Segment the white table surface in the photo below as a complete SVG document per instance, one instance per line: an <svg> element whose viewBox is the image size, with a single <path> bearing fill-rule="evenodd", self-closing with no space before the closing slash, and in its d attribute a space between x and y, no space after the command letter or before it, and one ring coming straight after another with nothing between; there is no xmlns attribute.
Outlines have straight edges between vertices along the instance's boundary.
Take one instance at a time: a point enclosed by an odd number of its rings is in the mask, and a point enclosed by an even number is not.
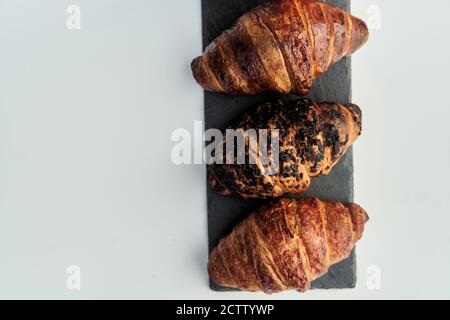
<svg viewBox="0 0 450 320"><path fill-rule="evenodd" d="M149 1L125 0L0 0L0 298L139 298L235 299L262 298L298 299L421 298L450 298L450 200L449 191L450 169L448 75L450 71L449 53L450 1L433 0L425 5L417 1L395 0L355 0L352 4L353 13L368 20L371 5L381 9L381 29L372 30L370 42L353 57L353 100L362 107L364 114L364 133L355 146L355 198L372 215L364 237L357 248L358 288L350 290L317 290L304 294L290 292L271 296L243 293L215 293L208 288L206 268L207 258L205 171L202 166L176 166L170 161L171 133L178 128L193 130L194 121L203 119L202 91L193 80L190 71L190 60L201 53L200 0ZM70 264L81 267L81 290L68 290L66 269ZM81 30L68 30L66 7L74 4L81 8ZM375 269L381 272L381 289L372 291L367 283Z"/></svg>

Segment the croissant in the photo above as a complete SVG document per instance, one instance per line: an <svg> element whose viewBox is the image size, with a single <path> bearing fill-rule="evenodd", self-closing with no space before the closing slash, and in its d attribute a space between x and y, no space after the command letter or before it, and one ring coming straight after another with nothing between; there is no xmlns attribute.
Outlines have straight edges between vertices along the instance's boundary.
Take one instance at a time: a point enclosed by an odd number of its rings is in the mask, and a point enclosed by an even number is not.
<svg viewBox="0 0 450 320"><path fill-rule="evenodd" d="M274 0L257 7L243 15L232 28L224 32L208 46L202 56L193 60L192 65L193 74L198 83L207 91L226 93L232 95L252 95L267 91L281 93L293 93L305 96L311 89L312 81L343 57L351 54L361 47L368 39L368 30L366 24L361 20L340 9L330 5L311 0Z"/></svg>
<svg viewBox="0 0 450 320"><path fill-rule="evenodd" d="M330 266L348 257L357 241L362 237L364 226L368 219L366 212L359 205L334 202L325 202L315 198L300 200L280 199L271 206L261 208L235 227L231 234L221 240L218 246L212 251L208 265L208 270L211 280L218 285L249 291L262 291L266 293L273 293L293 289L303 292L309 289L311 282L326 273Z"/></svg>
<svg viewBox="0 0 450 320"><path fill-rule="evenodd" d="M271 166L275 168L272 163L259 161L251 163L249 155L250 148L245 149L246 162L238 165L236 151L232 150L235 157L233 161L222 160L221 164L216 162L208 166L208 179L210 187L221 195L234 195L246 198L270 198L279 197L285 194L296 194L306 191L310 184L311 178L323 175L328 175L333 167L361 133L361 110L354 104L343 105L336 103L325 103L317 104L306 98L298 98L291 100L279 100L262 104L253 111L245 113L240 120L229 128L238 129L245 133L251 128L272 130L277 128L280 134L273 139L278 140L278 158L275 152L269 154L269 158L278 159L277 170L268 170ZM226 145L227 136L225 136L219 149ZM258 150L261 139L252 148ZM225 158L230 156L226 153Z"/></svg>

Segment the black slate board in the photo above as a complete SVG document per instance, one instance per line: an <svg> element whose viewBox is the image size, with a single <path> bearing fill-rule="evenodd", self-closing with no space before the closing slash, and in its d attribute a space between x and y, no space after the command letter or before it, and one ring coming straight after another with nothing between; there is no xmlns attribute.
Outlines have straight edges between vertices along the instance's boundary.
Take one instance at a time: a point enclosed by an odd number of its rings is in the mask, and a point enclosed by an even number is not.
<svg viewBox="0 0 450 320"><path fill-rule="evenodd" d="M207 195L209 248L210 252L218 243L220 239L229 234L234 226L241 221L255 208L262 204L264 200L243 200L238 198L219 196L208 187ZM230 27L242 14L266 0L202 0L203 40L204 48L223 31ZM249 108L261 102L278 97L270 93L256 96L232 97L220 94L205 92L205 129L214 128L222 129L240 114ZM315 196L325 200L331 200L347 202L353 202L353 163L352 150L350 149L333 170L329 176L314 179L308 192L301 197ZM351 85L350 58L345 58L333 67L314 83L313 89L309 97L317 102L328 101L336 101L344 104L351 102ZM356 266L355 255L354 251L348 259L332 267L326 275L312 283L312 287L328 289L335 288L354 288L356 280ZM350 10L350 0L329 0L324 2L340 7L346 10ZM230 290L210 282L211 289L222 291Z"/></svg>

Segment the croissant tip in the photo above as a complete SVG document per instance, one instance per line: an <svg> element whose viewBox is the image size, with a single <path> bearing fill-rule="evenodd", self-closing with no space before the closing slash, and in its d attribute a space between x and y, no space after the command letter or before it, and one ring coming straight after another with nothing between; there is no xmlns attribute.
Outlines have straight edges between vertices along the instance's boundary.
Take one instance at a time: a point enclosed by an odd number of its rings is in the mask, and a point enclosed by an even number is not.
<svg viewBox="0 0 450 320"><path fill-rule="evenodd" d="M362 215L364 224L368 222L370 219L369 215L368 214L361 206L357 205L358 209L358 210L360 213Z"/></svg>
<svg viewBox="0 0 450 320"><path fill-rule="evenodd" d="M199 64L200 60L202 57L200 56L195 58L194 58L191 63L191 69L194 73L194 69L195 70L197 65Z"/></svg>
<svg viewBox="0 0 450 320"><path fill-rule="evenodd" d="M361 108L357 105L352 103L346 105L347 109L349 110L359 118L363 117L362 116L362 112Z"/></svg>
<svg viewBox="0 0 450 320"><path fill-rule="evenodd" d="M364 37L361 43L360 48L367 43L368 40L370 35L370 32L366 23L363 20L363 29Z"/></svg>
<svg viewBox="0 0 450 320"><path fill-rule="evenodd" d="M191 65L191 70L194 77L197 82L199 81L198 73L199 71L199 66L201 63L202 57L200 56L192 60Z"/></svg>
<svg viewBox="0 0 450 320"><path fill-rule="evenodd" d="M351 41L350 52L348 53L352 54L353 53L362 47L368 41L369 37L369 30L367 24L362 20L356 17L352 16L353 27Z"/></svg>
<svg viewBox="0 0 450 320"><path fill-rule="evenodd" d="M362 129L362 112L359 106L355 104L348 104L344 106L351 112L354 117L354 120L358 126L360 133Z"/></svg>

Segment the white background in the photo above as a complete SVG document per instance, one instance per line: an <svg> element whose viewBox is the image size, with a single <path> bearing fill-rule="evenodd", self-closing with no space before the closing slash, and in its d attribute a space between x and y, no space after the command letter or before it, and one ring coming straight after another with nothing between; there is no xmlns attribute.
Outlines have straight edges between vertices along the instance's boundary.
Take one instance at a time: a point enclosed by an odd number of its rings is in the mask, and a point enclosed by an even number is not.
<svg viewBox="0 0 450 320"><path fill-rule="evenodd" d="M267 298L263 294L217 293L209 290L206 270L207 247L205 175L203 166L175 166L170 162L171 134L177 128L193 129L194 120L203 120L202 91L191 78L190 60L201 53L200 0L148 1L101 0L39 1L0 0L0 298L197 298L216 299ZM449 126L450 108L448 96L450 4L448 0L417 1L395 0L353 0L352 13L367 20L369 7L376 4L381 10L381 30L372 30L370 42L353 57L353 100L364 110L364 133L355 146L355 200L365 207L371 216L364 238L357 247L358 283L354 290L312 291L306 294L291 292L275 295L268 298L318 299L325 298L353 299L366 298L450 298L450 265ZM72 292L66 288L66 267L73 264L82 267L81 290ZM75 3L81 7L81 30L69 31L66 27L66 7ZM381 269L381 290L368 290L367 269L374 264Z"/></svg>

